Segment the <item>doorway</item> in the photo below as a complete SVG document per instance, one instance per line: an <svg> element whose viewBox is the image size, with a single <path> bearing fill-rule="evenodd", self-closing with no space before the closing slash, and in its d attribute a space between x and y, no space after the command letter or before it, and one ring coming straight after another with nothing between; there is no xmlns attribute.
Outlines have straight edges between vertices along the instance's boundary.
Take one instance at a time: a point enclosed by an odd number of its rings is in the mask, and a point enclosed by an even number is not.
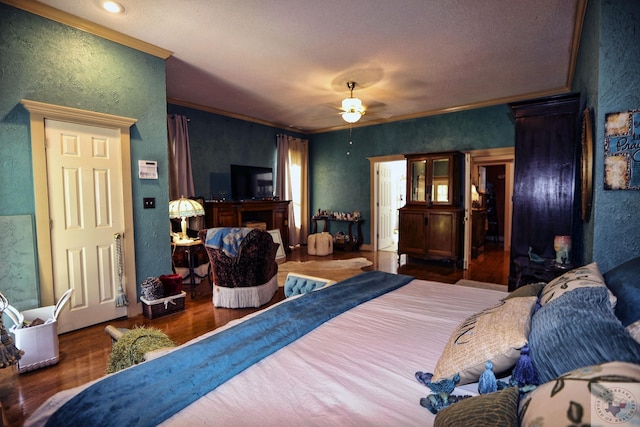
<svg viewBox="0 0 640 427"><path fill-rule="evenodd" d="M398 209L404 206L406 198L406 160L394 160L396 161L380 162L378 165L378 226L376 235L378 250L385 251L396 252L398 245L398 238L399 220Z"/></svg>
<svg viewBox="0 0 640 427"><path fill-rule="evenodd" d="M136 120L127 118L31 101L23 100L24 106L30 113L35 209L40 287L40 302L42 306L53 305L64 290L74 286L75 292L65 309L71 311L62 315L58 323L58 333L63 333L117 317L139 314L142 310L137 303L125 307L115 307L115 299L120 275L114 272L120 269L115 258L115 231L122 235L121 249L123 254L122 285L126 294L133 298L137 295L131 181L130 137L129 130ZM41 173L53 167L47 152L50 148L69 157L78 157L74 152L84 151L88 162L93 157L110 157L116 159L109 167L86 166L84 159L76 165L66 165L57 175L65 175L66 182L62 188L48 177L53 173ZM93 234L73 243L68 237L56 236L51 227L68 229L86 229L87 222L95 220L92 229L111 228L105 232L106 240L95 243ZM103 196L116 197L120 200L103 200L100 204L81 202L86 196L78 189L87 187ZM93 258L95 271L86 270L88 258ZM62 215L56 214L58 201L65 205ZM69 197L64 188L77 190L76 197ZM102 312L99 319L85 314L93 311ZM48 135L47 130L54 124L60 129ZM112 195L110 185L118 185L117 195ZM69 271L71 277L61 278L59 272ZM112 172L120 176L116 181L111 180ZM98 210L82 211L91 205ZM74 316L73 311L86 313ZM78 171L88 169L84 176ZM65 242L72 246L61 247ZM90 295L92 291L98 299ZM84 138L86 143L78 142Z"/></svg>
<svg viewBox="0 0 640 427"><path fill-rule="evenodd" d="M484 167L486 176L486 189L484 195L487 213L487 223L485 236L485 240L490 243L500 245L504 245L504 233L505 225L504 221L505 205L505 191L506 185L505 164L499 164L497 165L488 165Z"/></svg>
<svg viewBox="0 0 640 427"><path fill-rule="evenodd" d="M392 155L369 158L370 164L370 210L372 218L370 225L371 246L364 248L368 250L396 252L398 243L398 209L405 205L406 197L406 158L402 155Z"/></svg>
<svg viewBox="0 0 640 427"><path fill-rule="evenodd" d="M487 218L485 228L485 243L497 246L501 246L503 251L510 251L511 241L511 223L513 206L512 202L514 173L514 161L515 153L514 147L470 151L471 164L470 171L471 182L477 185L481 194L480 203L482 208L486 210ZM470 237L470 229L466 237Z"/></svg>

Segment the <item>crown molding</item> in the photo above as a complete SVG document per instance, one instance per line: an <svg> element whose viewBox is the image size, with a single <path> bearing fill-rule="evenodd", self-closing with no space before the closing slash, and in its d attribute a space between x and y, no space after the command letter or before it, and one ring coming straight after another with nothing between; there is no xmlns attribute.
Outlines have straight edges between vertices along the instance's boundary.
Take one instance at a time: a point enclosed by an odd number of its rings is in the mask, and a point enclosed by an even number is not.
<svg viewBox="0 0 640 427"><path fill-rule="evenodd" d="M89 33L160 58L165 60L171 56L173 52L143 41L133 37L128 36L93 22L75 16L34 0L0 0L2 2L14 7Z"/></svg>
<svg viewBox="0 0 640 427"><path fill-rule="evenodd" d="M352 124L352 128L365 127L408 120L440 115L449 113L458 112L499 105L556 95L570 93L570 87L560 87L551 90L527 93L522 95L516 96L499 98L491 100L432 110L389 118L388 119L366 120L357 122ZM304 132L307 134L317 134L348 129L349 125L345 123L334 127L311 130Z"/></svg>
<svg viewBox="0 0 640 427"><path fill-rule="evenodd" d="M235 113L191 102L185 101L175 98L167 97L167 103L181 106L197 110L232 118L250 122L276 128L301 134L306 134L309 132L293 127L287 126L277 123L268 121L237 113Z"/></svg>
<svg viewBox="0 0 640 427"><path fill-rule="evenodd" d="M566 86L571 89L574 78L582 33L588 0L579 0L576 9L576 15L574 19L574 27L570 59L568 64L569 68L567 75L567 79Z"/></svg>

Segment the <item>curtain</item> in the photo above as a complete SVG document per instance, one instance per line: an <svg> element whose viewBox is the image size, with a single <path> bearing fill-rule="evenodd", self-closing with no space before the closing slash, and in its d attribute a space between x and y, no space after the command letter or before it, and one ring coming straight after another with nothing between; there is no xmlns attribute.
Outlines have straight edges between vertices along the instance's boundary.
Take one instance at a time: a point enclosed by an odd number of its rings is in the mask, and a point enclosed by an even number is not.
<svg viewBox="0 0 640 427"><path fill-rule="evenodd" d="M308 140L304 140L285 135L277 135L277 158L276 195L282 200L290 200L289 211L289 246L298 246L306 243L309 229L309 197L308 174Z"/></svg>
<svg viewBox="0 0 640 427"><path fill-rule="evenodd" d="M174 114L167 116L168 140L169 191L169 200L176 200L182 196L187 197L195 196L188 131L188 121L187 117L180 115Z"/></svg>

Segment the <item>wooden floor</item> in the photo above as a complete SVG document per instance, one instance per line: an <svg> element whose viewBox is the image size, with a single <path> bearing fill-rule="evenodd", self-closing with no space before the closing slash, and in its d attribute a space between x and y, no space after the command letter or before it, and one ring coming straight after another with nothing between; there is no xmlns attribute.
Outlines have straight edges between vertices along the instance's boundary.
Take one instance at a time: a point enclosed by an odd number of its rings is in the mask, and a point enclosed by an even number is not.
<svg viewBox="0 0 640 427"><path fill-rule="evenodd" d="M18 375L16 366L0 370L0 401L9 426L22 426L26 418L49 397L59 391L77 386L104 375L106 369L111 348L111 340L103 330L107 324L123 328L131 328L137 325L160 328L178 345L254 311L254 309L226 309L216 308L212 306L210 285L205 280L197 287L195 300L187 297L184 311L152 320L147 319L141 315L131 318L118 320L59 335L60 361L57 365ZM365 268L410 275L421 279L452 283L465 279L504 284L506 292L509 263L509 253L503 251L501 246L488 246L484 253L472 261L468 270L459 270L449 263L412 260L399 266L396 252L337 252L321 259L342 259L354 257L365 257L373 262L373 266ZM320 258L307 255L303 248L288 254L287 259L303 261ZM284 297L281 287L269 304L281 301Z"/></svg>

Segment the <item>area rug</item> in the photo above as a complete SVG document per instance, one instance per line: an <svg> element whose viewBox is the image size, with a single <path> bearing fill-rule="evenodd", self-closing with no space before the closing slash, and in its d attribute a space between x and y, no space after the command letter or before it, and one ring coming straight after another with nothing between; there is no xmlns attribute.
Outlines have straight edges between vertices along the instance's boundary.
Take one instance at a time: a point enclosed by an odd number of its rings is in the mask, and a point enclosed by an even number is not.
<svg viewBox="0 0 640 427"><path fill-rule="evenodd" d="M289 272L293 272L322 278L339 281L352 277L363 272L362 268L372 265L372 262L363 257L340 260L331 260L323 261L317 260L303 262L295 261L289 261L278 266L278 282L279 286L283 286Z"/></svg>
<svg viewBox="0 0 640 427"><path fill-rule="evenodd" d="M497 290L507 292L508 288L506 285L503 285L494 283L475 281L473 280L461 279L454 285L463 286L481 288L486 289Z"/></svg>

